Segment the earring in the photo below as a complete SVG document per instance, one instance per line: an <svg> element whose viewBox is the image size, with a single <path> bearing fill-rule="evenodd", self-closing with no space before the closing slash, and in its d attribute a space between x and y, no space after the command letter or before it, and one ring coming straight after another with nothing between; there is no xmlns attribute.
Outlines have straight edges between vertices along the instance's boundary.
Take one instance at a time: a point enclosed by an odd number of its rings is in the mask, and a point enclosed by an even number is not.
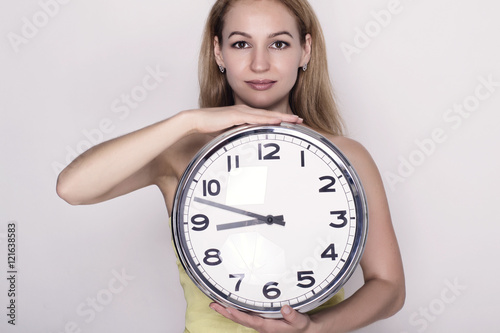
<svg viewBox="0 0 500 333"><path fill-rule="evenodd" d="M308 66L308 64L306 63L302 66L302 70L305 72L307 70Z"/></svg>
<svg viewBox="0 0 500 333"><path fill-rule="evenodd" d="M221 73L224 73L225 72L225 68L221 65L219 65L219 69Z"/></svg>

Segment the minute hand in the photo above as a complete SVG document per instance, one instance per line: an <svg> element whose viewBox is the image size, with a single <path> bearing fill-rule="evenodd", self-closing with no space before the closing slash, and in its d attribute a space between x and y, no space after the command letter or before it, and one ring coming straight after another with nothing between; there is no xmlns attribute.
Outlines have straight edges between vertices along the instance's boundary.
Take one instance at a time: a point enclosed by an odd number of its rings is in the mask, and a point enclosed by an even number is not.
<svg viewBox="0 0 500 333"><path fill-rule="evenodd" d="M261 221L263 221L272 224L272 223L276 224L285 225L285 223L283 215L275 216L270 215L266 216L254 213L241 209L211 201L197 197L195 196L194 201L209 205L215 207L225 210L244 215L256 218Z"/></svg>

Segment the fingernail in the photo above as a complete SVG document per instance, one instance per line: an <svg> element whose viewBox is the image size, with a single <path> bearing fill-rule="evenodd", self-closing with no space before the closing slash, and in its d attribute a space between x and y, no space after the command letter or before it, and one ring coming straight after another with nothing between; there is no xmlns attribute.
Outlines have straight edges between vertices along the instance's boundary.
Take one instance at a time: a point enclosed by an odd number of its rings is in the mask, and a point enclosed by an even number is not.
<svg viewBox="0 0 500 333"><path fill-rule="evenodd" d="M287 315L291 313L291 308L287 305L286 304L283 308L283 313Z"/></svg>

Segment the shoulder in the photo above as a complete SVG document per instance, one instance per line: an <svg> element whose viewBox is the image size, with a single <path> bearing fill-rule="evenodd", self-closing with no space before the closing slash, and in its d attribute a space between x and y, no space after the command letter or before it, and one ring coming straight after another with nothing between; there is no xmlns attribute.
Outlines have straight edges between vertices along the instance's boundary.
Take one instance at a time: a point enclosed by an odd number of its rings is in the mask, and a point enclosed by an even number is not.
<svg viewBox="0 0 500 333"><path fill-rule="evenodd" d="M304 125L316 131L322 135L335 145L348 160L360 177L362 181L369 181L362 178L367 178L375 180L380 185L382 181L377 167L372 157L366 148L362 144L355 140L342 135L335 135Z"/></svg>
<svg viewBox="0 0 500 333"><path fill-rule="evenodd" d="M362 144L357 141L347 137L343 136L325 135L347 158L354 166L362 165L367 163L372 164L375 164L370 154L366 148Z"/></svg>
<svg viewBox="0 0 500 333"><path fill-rule="evenodd" d="M369 152L362 144L355 140L342 136L325 135L347 158L360 178L365 188L369 192L373 192L379 195L385 192L382 179L377 166L374 160Z"/></svg>
<svg viewBox="0 0 500 333"><path fill-rule="evenodd" d="M164 151L152 162L155 176L156 175L154 183L159 187L167 202L167 207L170 208L170 205L173 199L173 195L180 179L187 166L196 154L211 138L209 135L199 134L192 134L181 139Z"/></svg>
<svg viewBox="0 0 500 333"><path fill-rule="evenodd" d="M201 134L192 134L181 139L160 154L155 160L155 166L158 170L157 175L161 177L169 177L180 178L180 177L191 160L194 156L211 138L210 136Z"/></svg>

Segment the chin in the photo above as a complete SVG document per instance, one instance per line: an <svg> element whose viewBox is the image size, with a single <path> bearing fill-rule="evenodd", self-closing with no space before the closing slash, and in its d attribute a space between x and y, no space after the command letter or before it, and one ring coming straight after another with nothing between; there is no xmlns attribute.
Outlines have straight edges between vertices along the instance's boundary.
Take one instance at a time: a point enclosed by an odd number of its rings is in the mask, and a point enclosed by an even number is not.
<svg viewBox="0 0 500 333"><path fill-rule="evenodd" d="M247 100L244 100L243 103L253 108L262 109L272 111L282 111L282 112L287 109L288 105L288 98L287 96L286 100L281 99L283 100L275 101L277 100L271 101L268 99L255 99L255 98Z"/></svg>

